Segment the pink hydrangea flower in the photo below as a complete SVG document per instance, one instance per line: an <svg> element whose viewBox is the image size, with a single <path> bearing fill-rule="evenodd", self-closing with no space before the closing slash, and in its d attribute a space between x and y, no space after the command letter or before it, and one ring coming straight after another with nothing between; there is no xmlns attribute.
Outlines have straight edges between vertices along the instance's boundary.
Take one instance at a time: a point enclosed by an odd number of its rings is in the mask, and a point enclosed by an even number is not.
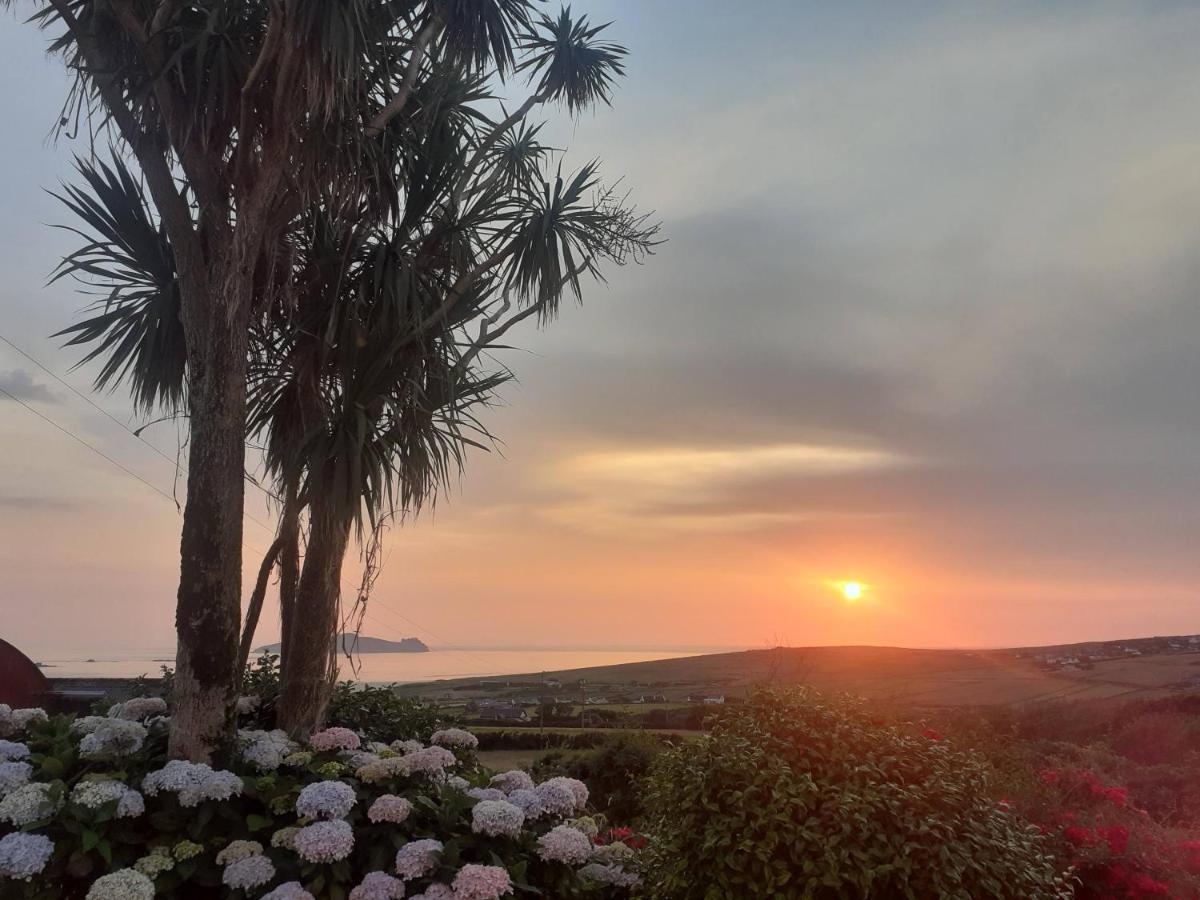
<svg viewBox="0 0 1200 900"><path fill-rule="evenodd" d="M361 741L358 735L350 729L339 727L333 727L313 734L309 739L309 743L313 750L319 751L342 750L356 750L360 748Z"/></svg>
<svg viewBox="0 0 1200 900"><path fill-rule="evenodd" d="M404 798L393 794L384 794L375 800L368 810L367 817L372 823L386 822L398 824L406 820L411 813L413 808L411 802Z"/></svg>
<svg viewBox="0 0 1200 900"><path fill-rule="evenodd" d="M405 891L404 883L398 879L381 871L376 871L367 874L359 885L350 891L349 900L397 900L404 897Z"/></svg>
<svg viewBox="0 0 1200 900"><path fill-rule="evenodd" d="M454 879L452 886L456 900L497 900L504 895L512 893L512 882L507 870L501 867L475 864L468 864L459 870Z"/></svg>

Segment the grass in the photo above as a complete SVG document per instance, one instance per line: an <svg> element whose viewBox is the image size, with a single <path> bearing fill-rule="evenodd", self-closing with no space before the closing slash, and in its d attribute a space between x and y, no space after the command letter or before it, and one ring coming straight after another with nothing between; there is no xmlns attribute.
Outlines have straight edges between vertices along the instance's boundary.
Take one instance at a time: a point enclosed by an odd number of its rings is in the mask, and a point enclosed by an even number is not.
<svg viewBox="0 0 1200 900"><path fill-rule="evenodd" d="M1020 656L1013 650L918 650L882 647L816 647L745 651L549 673L564 683L563 693L569 693L578 679L586 679L588 694L652 692L666 694L670 704L606 704L587 708L635 714L683 705L682 699L692 693L719 691L737 697L758 684L804 684L829 693L850 693L884 702L920 707L1019 705L1048 700L1103 700L1119 698L1166 696L1189 679L1200 677L1200 654L1193 652L1162 653L1144 650L1141 657L1102 659L1082 671L1040 669L1028 652ZM407 692L427 694L471 683L471 678L409 687ZM536 684L543 675L508 676L517 692L525 682Z"/></svg>
<svg viewBox="0 0 1200 900"><path fill-rule="evenodd" d="M543 749L530 749L526 750L504 750L482 751L477 754L481 764L494 771L501 772L516 769L529 769L537 758L547 751Z"/></svg>

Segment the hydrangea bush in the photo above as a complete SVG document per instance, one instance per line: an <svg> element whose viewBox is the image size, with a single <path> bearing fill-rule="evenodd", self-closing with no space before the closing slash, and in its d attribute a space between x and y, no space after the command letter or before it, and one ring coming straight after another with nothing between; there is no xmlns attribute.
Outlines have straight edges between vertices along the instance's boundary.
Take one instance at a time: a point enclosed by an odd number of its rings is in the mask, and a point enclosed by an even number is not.
<svg viewBox="0 0 1200 900"><path fill-rule="evenodd" d="M537 784L521 771L495 775L476 764L474 735L453 727L431 734L429 747L410 737L384 745L344 726L317 732L303 746L277 730L243 729L223 767L165 759L167 720L160 702L139 698L111 708L109 716L67 717L3 710L5 738L0 739L0 896L31 899L148 900L155 898L251 898L255 900L393 900L492 900L517 895L608 900L627 896L638 880L632 847L599 841L600 823L586 816L589 793L583 783L559 776Z"/></svg>
<svg viewBox="0 0 1200 900"><path fill-rule="evenodd" d="M989 769L981 757L957 750L938 734L880 722L854 700L829 700L807 690L763 690L721 713L711 734L664 751L653 765L646 792L646 888L655 900L834 898L838 897L1003 898L1014 900L1066 900L1072 889L1058 870L1046 836L993 798L988 785Z"/></svg>

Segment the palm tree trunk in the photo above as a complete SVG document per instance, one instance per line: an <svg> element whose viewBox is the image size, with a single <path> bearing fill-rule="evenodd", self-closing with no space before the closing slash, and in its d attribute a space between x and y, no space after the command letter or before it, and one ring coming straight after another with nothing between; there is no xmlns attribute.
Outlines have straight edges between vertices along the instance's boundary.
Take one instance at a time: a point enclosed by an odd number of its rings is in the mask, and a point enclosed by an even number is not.
<svg viewBox="0 0 1200 900"><path fill-rule="evenodd" d="M284 660L283 681L278 713L278 726L297 738L305 737L322 724L332 693L335 677L335 645L342 564L349 540L350 524L333 509L327 491L317 490L310 503L310 532L295 598L294 618L288 639L288 650Z"/></svg>
<svg viewBox="0 0 1200 900"><path fill-rule="evenodd" d="M181 569L176 618L178 640L169 749L170 757L207 763L231 734L238 681L237 666L241 617L242 520L244 495L244 448L246 417L247 339L245 305L234 293L221 302L187 303L183 307L189 359L188 401L190 417L189 474L181 540Z"/></svg>
<svg viewBox="0 0 1200 900"><path fill-rule="evenodd" d="M285 487L284 502L279 528L279 536L284 541L279 562L280 574L281 659L286 666L290 646L290 634L294 619L295 601L300 565L299 549L301 504L298 499L298 487L290 478Z"/></svg>

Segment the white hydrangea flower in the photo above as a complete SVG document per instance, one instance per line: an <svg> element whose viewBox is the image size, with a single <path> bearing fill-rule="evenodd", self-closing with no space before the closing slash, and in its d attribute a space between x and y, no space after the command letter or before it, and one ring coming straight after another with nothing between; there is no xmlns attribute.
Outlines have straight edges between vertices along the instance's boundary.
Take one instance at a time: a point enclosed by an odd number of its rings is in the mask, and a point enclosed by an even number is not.
<svg viewBox="0 0 1200 900"><path fill-rule="evenodd" d="M54 814L61 806L61 798L57 802L51 798L49 783L30 783L17 788L0 800L0 822L7 822L15 827L20 828Z"/></svg>
<svg viewBox="0 0 1200 900"><path fill-rule="evenodd" d="M75 719L71 724L70 729L73 734L82 735L90 734L102 724L108 721L108 717L104 716L89 715Z"/></svg>
<svg viewBox="0 0 1200 900"><path fill-rule="evenodd" d="M260 900L315 900L312 894L305 890L299 882L293 881L280 885L261 897Z"/></svg>
<svg viewBox="0 0 1200 900"><path fill-rule="evenodd" d="M567 825L560 825L538 838L538 856L545 861L578 865L588 861L592 850L592 842L585 834Z"/></svg>
<svg viewBox="0 0 1200 900"><path fill-rule="evenodd" d="M473 786L464 778L455 774L446 779L445 784L448 787L465 793Z"/></svg>
<svg viewBox="0 0 1200 900"><path fill-rule="evenodd" d="M30 753L28 746L24 743L5 740L0 740L0 762L21 760L27 758Z"/></svg>
<svg viewBox="0 0 1200 900"><path fill-rule="evenodd" d="M424 893L412 896L409 900L456 900L455 893L451 887L447 885L435 883L426 888Z"/></svg>
<svg viewBox="0 0 1200 900"><path fill-rule="evenodd" d="M507 799L505 792L496 788L488 788L472 787L467 789L465 793L472 798L481 801L502 801Z"/></svg>
<svg viewBox="0 0 1200 900"><path fill-rule="evenodd" d="M573 797L576 810L581 811L586 807L589 797L589 792L587 787L581 780L560 776L548 780L539 785L538 790L547 786L556 786L563 787L569 790Z"/></svg>
<svg viewBox="0 0 1200 900"><path fill-rule="evenodd" d="M547 782L538 786L534 792L542 812L555 816L567 816L573 814L576 810L575 796L569 788L561 784ZM516 790L509 798L511 802L521 805L516 795L524 793Z"/></svg>
<svg viewBox="0 0 1200 900"><path fill-rule="evenodd" d="M282 761L282 765L293 767L303 767L308 765L312 762L313 754L308 751L298 751L288 754Z"/></svg>
<svg viewBox="0 0 1200 900"><path fill-rule="evenodd" d="M541 794L535 791L529 791L522 787L518 787L516 791L509 794L509 803L515 806L519 806L526 816L527 820L533 820L546 812L545 806L541 801ZM564 803L566 794L566 788L559 788L563 793Z"/></svg>
<svg viewBox="0 0 1200 900"><path fill-rule="evenodd" d="M272 847L295 850L294 839L300 827L290 826L278 830L273 833L270 842Z"/></svg>
<svg viewBox="0 0 1200 900"><path fill-rule="evenodd" d="M635 854L634 849L619 840L608 844L593 846L591 861L607 866L616 865L632 858Z"/></svg>
<svg viewBox="0 0 1200 900"><path fill-rule="evenodd" d="M472 808L472 830L477 833L493 836L516 836L521 832L525 817L522 809L504 800L482 800Z"/></svg>
<svg viewBox="0 0 1200 900"><path fill-rule="evenodd" d="M305 861L316 863L341 861L351 854L354 844L354 834L351 825L343 820L321 821L301 828L293 838L295 850Z"/></svg>
<svg viewBox="0 0 1200 900"><path fill-rule="evenodd" d="M394 778L410 776L412 771L408 756L376 759L358 768L355 774L358 779L367 783L374 783Z"/></svg>
<svg viewBox="0 0 1200 900"><path fill-rule="evenodd" d="M31 764L24 762L9 761L0 763L0 800L13 791L30 783L33 770Z"/></svg>
<svg viewBox="0 0 1200 900"><path fill-rule="evenodd" d="M12 708L8 704L0 703L0 737L5 737L15 731L15 725L12 721Z"/></svg>
<svg viewBox="0 0 1200 900"><path fill-rule="evenodd" d="M339 755L346 764L352 768L357 769L377 761L381 759L380 755L374 752L361 750L357 751L343 751Z"/></svg>
<svg viewBox="0 0 1200 900"><path fill-rule="evenodd" d="M216 863L223 866L234 862L263 854L264 848L259 842L246 840L233 840L216 855Z"/></svg>
<svg viewBox="0 0 1200 900"><path fill-rule="evenodd" d="M414 740L395 740L390 745L391 749L400 754L406 754L418 751L424 749L424 745L420 741Z"/></svg>
<svg viewBox="0 0 1200 900"><path fill-rule="evenodd" d="M205 764L198 764L180 760L171 760L162 769L149 773L143 780L143 788L146 794L154 796L163 791L177 793L181 806L192 807L205 800L226 800L241 793L243 788L242 780L234 773L227 771L215 771Z"/></svg>
<svg viewBox="0 0 1200 900"><path fill-rule="evenodd" d="M42 835L19 832L13 832L0 839L0 877L22 880L28 880L43 871L54 851L54 842L49 838Z"/></svg>
<svg viewBox="0 0 1200 900"><path fill-rule="evenodd" d="M72 802L91 810L95 810L112 801L117 801L116 818L136 817L144 812L144 801L141 795L121 782L113 780L80 781L71 792L70 798Z"/></svg>
<svg viewBox="0 0 1200 900"><path fill-rule="evenodd" d="M595 819L586 815L585 817L574 819L567 823L572 827L582 832L591 839L597 838L599 831L599 826Z"/></svg>
<svg viewBox="0 0 1200 900"><path fill-rule="evenodd" d="M400 847L397 853L395 863L396 874L405 880L409 880L422 877L432 871L444 846L441 842L434 839L424 839L409 842Z"/></svg>
<svg viewBox="0 0 1200 900"><path fill-rule="evenodd" d="M582 867L577 871L580 877L602 884L625 888L635 887L641 879L636 874L628 872L615 865L592 862Z"/></svg>
<svg viewBox="0 0 1200 900"><path fill-rule="evenodd" d="M430 739L431 744L454 749L473 750L477 748L479 744L478 738L473 734L463 729L457 728L449 728L434 732Z"/></svg>
<svg viewBox="0 0 1200 900"><path fill-rule="evenodd" d="M494 775L489 782L492 787L500 790L507 794L511 793L516 790L533 790L535 785L531 776L523 770L516 769Z"/></svg>
<svg viewBox="0 0 1200 900"><path fill-rule="evenodd" d="M43 722L48 721L48 716L45 710L40 708L31 708L15 709L9 714L8 718L14 728L19 731L24 729L32 722Z"/></svg>
<svg viewBox="0 0 1200 900"><path fill-rule="evenodd" d="M349 900L398 900L405 896L405 887L403 882L390 875L380 871L376 871L367 874L359 884L350 891Z"/></svg>
<svg viewBox="0 0 1200 900"><path fill-rule="evenodd" d="M135 753L142 748L147 732L146 728L138 722L121 719L111 718L105 720L83 737L79 744L79 754L82 759L98 759L123 756Z"/></svg>
<svg viewBox="0 0 1200 900"><path fill-rule="evenodd" d="M411 802L404 798L393 794L383 794L374 801L368 810L367 817L372 823L387 822L394 824L400 824L408 818L413 809Z"/></svg>
<svg viewBox="0 0 1200 900"><path fill-rule="evenodd" d="M152 853L135 861L133 868L138 872L152 879L172 869L175 862L168 852L164 853Z"/></svg>
<svg viewBox="0 0 1200 900"><path fill-rule="evenodd" d="M155 893L154 882L137 870L126 868L102 876L92 884L86 896L86 900L153 900Z"/></svg>
<svg viewBox="0 0 1200 900"><path fill-rule="evenodd" d="M111 708L109 712L110 717L119 719L139 721L151 716L165 715L167 711L167 702L161 697L139 697L127 700Z"/></svg>
<svg viewBox="0 0 1200 900"><path fill-rule="evenodd" d="M273 771L279 768L290 755L298 751L299 745L292 741L284 731L277 729L272 731L252 730L238 730L238 738L242 759L262 771Z"/></svg>
<svg viewBox="0 0 1200 900"><path fill-rule="evenodd" d="M299 816L314 819L343 819L354 807L356 799L354 788L342 781L323 781L307 785L302 789L296 801L295 808Z"/></svg>
<svg viewBox="0 0 1200 900"><path fill-rule="evenodd" d="M222 880L225 885L233 889L248 890L269 884L275 878L276 868L268 857L260 855L255 855L233 861L225 866L222 875Z"/></svg>

